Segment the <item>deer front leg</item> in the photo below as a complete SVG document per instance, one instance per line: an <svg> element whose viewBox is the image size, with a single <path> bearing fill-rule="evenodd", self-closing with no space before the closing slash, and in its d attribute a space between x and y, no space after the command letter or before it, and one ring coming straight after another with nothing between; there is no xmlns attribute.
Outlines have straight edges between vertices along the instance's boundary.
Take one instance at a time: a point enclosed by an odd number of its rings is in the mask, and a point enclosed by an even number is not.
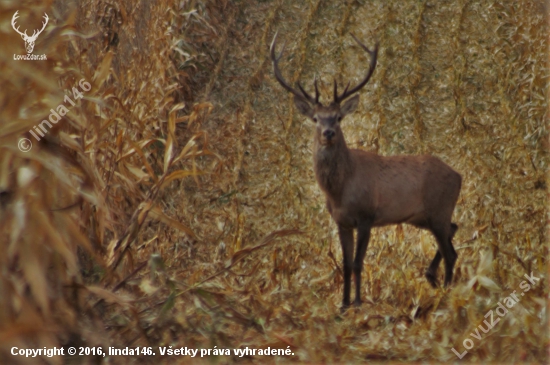
<svg viewBox="0 0 550 365"><path fill-rule="evenodd" d="M344 227L339 224L338 227L339 237L342 249L343 257L344 286L343 298L343 302L341 310L344 311L349 307L350 303L350 293L351 279L353 260L353 229Z"/></svg>
<svg viewBox="0 0 550 365"><path fill-rule="evenodd" d="M361 288L361 275L365 256L370 236L370 232L371 226L370 222L364 222L358 226L357 241L357 247L354 264L354 272L356 288L355 298L354 305L357 307L361 305L360 286Z"/></svg>

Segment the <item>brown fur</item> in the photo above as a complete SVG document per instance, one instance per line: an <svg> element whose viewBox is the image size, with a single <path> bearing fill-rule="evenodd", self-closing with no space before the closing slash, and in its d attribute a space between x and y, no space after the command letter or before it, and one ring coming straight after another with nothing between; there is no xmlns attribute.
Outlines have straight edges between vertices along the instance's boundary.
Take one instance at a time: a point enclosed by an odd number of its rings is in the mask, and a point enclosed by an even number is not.
<svg viewBox="0 0 550 365"><path fill-rule="evenodd" d="M452 246L452 237L458 226L450 221L458 198L461 186L461 176L438 158L429 155L415 156L380 156L374 153L348 148L338 121L344 116L338 108L317 105L311 110L304 113L316 122L314 145L314 168L317 181L327 200L327 208L338 226L344 257L344 273L345 277L343 309L350 305L351 270L355 271L356 289L355 305L360 305L360 277L371 227L383 226L392 224L407 223L420 228L431 230L438 243L439 250L425 274L431 285L436 286L435 274L442 257L446 260L445 286L451 283L454 264L457 256ZM355 263L351 264L354 252L352 229L358 229ZM328 130L335 132L329 144L324 134ZM303 105L297 109L303 110Z"/></svg>
<svg viewBox="0 0 550 365"><path fill-rule="evenodd" d="M461 188L461 175L439 159L430 155L416 156L380 156L374 153L348 148L340 126L342 119L357 108L360 96L349 97L367 83L376 65L378 45L372 52L354 37L361 47L371 55L371 62L367 75L360 84L349 91L347 87L341 95L334 84L334 100L328 107L319 103L319 94L315 82L315 97L310 96L300 85L299 91L291 87L283 78L277 63L280 58L275 55L276 35L270 47L275 76L283 87L294 94L294 102L299 112L315 122L314 153L314 168L317 181L326 197L328 210L337 225L343 254L344 279L343 310L350 305L351 274L353 269L356 284L355 305L361 305L360 286L363 263L372 227L406 223L431 231L436 239L439 248L425 275L432 286L437 286L436 272L442 258L445 262L445 285L450 285L457 255L452 245L452 239L458 227L451 219ZM354 260L353 229L357 229L357 240Z"/></svg>

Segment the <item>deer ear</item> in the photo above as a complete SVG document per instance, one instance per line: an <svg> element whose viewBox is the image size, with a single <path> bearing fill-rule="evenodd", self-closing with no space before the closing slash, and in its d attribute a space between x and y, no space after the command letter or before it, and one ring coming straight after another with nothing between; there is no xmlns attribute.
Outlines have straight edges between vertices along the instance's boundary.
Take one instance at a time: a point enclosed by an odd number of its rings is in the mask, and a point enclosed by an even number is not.
<svg viewBox="0 0 550 365"><path fill-rule="evenodd" d="M294 102L299 112L304 115L310 118L311 120L313 117L313 109L309 102L303 98L296 96L294 96Z"/></svg>
<svg viewBox="0 0 550 365"><path fill-rule="evenodd" d="M344 103L340 110L342 117L355 111L358 105L359 101L359 95L355 95Z"/></svg>

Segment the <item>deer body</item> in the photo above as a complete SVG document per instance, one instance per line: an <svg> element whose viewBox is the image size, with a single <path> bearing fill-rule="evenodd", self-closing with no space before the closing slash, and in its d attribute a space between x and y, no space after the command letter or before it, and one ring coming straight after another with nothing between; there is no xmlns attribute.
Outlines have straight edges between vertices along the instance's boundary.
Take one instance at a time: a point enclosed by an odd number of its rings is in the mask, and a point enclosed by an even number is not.
<svg viewBox="0 0 550 365"><path fill-rule="evenodd" d="M315 80L315 98L311 96L298 84L300 92L288 85L282 76L278 66L279 57L275 56L275 37L270 50L276 77L283 87L294 94L294 101L298 111L316 123L313 152L314 168L317 181L327 200L327 209L336 223L343 252L344 283L343 310L350 305L351 276L353 271L356 287L355 304L360 306L360 286L363 263L372 227L403 223L430 230L436 239L438 250L426 273L426 277L432 286L436 286L436 272L442 258L445 262L445 285L450 284L457 255L452 245L452 239L458 227L451 219L461 188L461 176L438 158L429 155L417 156L394 156L386 157L362 150L348 148L340 126L342 119L357 108L360 96L356 95L341 104L344 100L359 90L367 83L375 68L378 46L372 52L352 35L359 45L371 55L371 64L367 75L361 83L349 91L347 86L342 94L338 94L336 82L334 86L334 101L327 106L320 104L317 84ZM353 229L357 229L357 240L354 259Z"/></svg>
<svg viewBox="0 0 550 365"><path fill-rule="evenodd" d="M382 226L401 223L407 223L421 227L426 226L430 216L426 208L434 205L432 201L440 201L441 197L457 195L460 188L460 175L437 158L429 155L419 156L400 156L386 157L360 150L348 150L344 154L323 149L314 149L314 168L318 184L327 197L327 207L336 223L355 228L363 216L368 216L372 221L372 226ZM347 156L347 161L343 163L342 155Z"/></svg>

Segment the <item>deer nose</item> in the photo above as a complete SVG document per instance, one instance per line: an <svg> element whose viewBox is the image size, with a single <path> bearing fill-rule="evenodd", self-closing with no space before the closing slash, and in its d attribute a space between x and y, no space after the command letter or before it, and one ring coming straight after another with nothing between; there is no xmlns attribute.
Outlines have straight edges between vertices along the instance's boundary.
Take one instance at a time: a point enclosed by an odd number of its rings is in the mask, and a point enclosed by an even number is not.
<svg viewBox="0 0 550 365"><path fill-rule="evenodd" d="M323 134L324 137L329 140L333 138L335 135L335 134L334 130L330 129L328 129L324 131Z"/></svg>

